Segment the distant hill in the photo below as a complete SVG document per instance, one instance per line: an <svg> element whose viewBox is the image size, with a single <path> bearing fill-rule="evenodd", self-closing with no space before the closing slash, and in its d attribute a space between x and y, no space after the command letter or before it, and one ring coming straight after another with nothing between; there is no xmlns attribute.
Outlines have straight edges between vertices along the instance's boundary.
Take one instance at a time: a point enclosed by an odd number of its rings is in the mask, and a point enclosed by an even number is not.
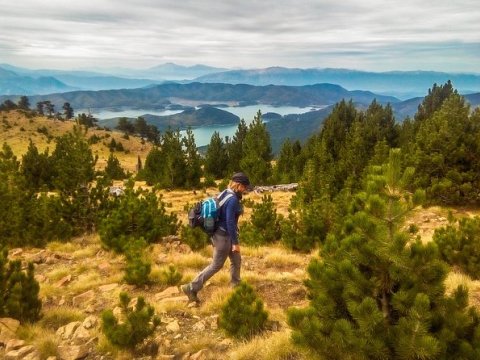
<svg viewBox="0 0 480 360"><path fill-rule="evenodd" d="M308 69L273 67L267 69L231 70L202 76L195 79L196 81L214 83L247 84L261 86L273 84L274 85L300 86L321 83L328 83L337 84L349 90L363 89L382 94L389 94L404 99L419 96L425 96L428 90L434 83L442 84L451 79L455 88L463 93L480 92L480 74L469 74L447 73L427 71L403 71L381 72L371 72L343 69L324 69L312 68Z"/></svg>
<svg viewBox="0 0 480 360"><path fill-rule="evenodd" d="M124 75L138 76L158 80L192 80L198 77L210 74L229 70L224 68L217 68L199 64L191 66L184 66L171 63L166 63L148 69L140 70L136 70L126 69L117 73Z"/></svg>
<svg viewBox="0 0 480 360"><path fill-rule="evenodd" d="M418 107L423 101L424 97L415 97L417 98L412 98L404 101L392 104L392 106L396 119L401 121L407 117L407 116L412 117L414 116L418 109ZM480 106L480 93L471 94L463 95L465 99L470 105L473 108Z"/></svg>
<svg viewBox="0 0 480 360"><path fill-rule="evenodd" d="M0 67L0 95L23 95L44 94L76 90L76 88L68 85L51 76L45 76L35 77L19 75L12 71Z"/></svg>
<svg viewBox="0 0 480 360"><path fill-rule="evenodd" d="M82 71L43 70L34 70L17 67L6 64L1 64L0 67L4 69L19 75L31 77L52 77L68 86L67 90L60 90L45 92L39 92L36 90L27 94L28 95L77 90L96 90L125 89L138 88L158 84L164 82L159 80L144 79L119 77L101 73ZM25 93L19 92L14 92L9 94L23 95Z"/></svg>
<svg viewBox="0 0 480 360"><path fill-rule="evenodd" d="M189 127L194 127L210 125L227 125L238 124L240 118L232 113L210 106L205 106L198 109L192 109L186 110L180 113L166 116L160 116L148 114L142 115L148 124L155 125L158 129L162 131L168 128L177 129L186 129ZM118 123L118 118L111 119L98 121L100 126L106 126L110 128L115 128Z"/></svg>
<svg viewBox="0 0 480 360"><path fill-rule="evenodd" d="M398 102L398 98L376 94L366 91L349 91L337 85L327 84L319 84L304 86L259 86L245 85L188 83L188 84L167 83L146 88L136 89L107 90L97 91L78 91L29 97L30 103L34 104L40 101L49 100L58 108L68 101L74 109L97 109L117 107L123 107L147 109L163 108L167 105L173 103L179 103L183 101L194 102L198 104L207 103L236 103L241 105L266 104L277 106L298 106L298 107L331 105L343 99L353 99L355 103L368 104L374 99L381 103L391 103ZM8 97L4 96L0 98L0 103L9 98L16 101L19 97Z"/></svg>

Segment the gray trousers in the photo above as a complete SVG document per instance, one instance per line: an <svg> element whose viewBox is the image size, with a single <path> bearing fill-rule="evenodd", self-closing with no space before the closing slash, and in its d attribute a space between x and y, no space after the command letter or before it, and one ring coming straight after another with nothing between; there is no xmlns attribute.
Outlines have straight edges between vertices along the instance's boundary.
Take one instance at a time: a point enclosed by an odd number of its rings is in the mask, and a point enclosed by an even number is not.
<svg viewBox="0 0 480 360"><path fill-rule="evenodd" d="M208 280L222 268L228 256L230 260L230 267L231 283L233 286L237 285L240 281L241 256L239 252L232 252L232 245L229 236L223 231L217 230L212 237L212 239L214 250L212 261L208 266L201 271L191 283L191 289L195 292L200 291Z"/></svg>

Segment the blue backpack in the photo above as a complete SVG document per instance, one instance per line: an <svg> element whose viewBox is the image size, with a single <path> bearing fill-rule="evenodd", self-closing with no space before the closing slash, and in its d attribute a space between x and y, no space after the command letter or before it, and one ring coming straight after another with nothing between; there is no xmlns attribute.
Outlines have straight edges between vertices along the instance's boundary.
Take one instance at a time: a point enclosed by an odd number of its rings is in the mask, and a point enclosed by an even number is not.
<svg viewBox="0 0 480 360"><path fill-rule="evenodd" d="M188 214L189 222L190 227L201 227L207 234L212 235L216 231L218 222L219 211L221 207L225 204L227 200L234 196L233 192L225 190L217 196L205 199L197 203L190 209ZM223 198L222 196L226 191L227 193ZM219 200L221 198L223 199Z"/></svg>

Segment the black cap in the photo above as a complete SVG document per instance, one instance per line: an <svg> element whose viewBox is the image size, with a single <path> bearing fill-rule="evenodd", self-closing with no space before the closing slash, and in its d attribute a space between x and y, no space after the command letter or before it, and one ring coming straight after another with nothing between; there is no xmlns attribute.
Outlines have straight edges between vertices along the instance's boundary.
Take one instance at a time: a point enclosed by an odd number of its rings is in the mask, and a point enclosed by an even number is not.
<svg viewBox="0 0 480 360"><path fill-rule="evenodd" d="M242 172L238 172L233 175L231 180L238 183L246 186L247 188L247 190L251 191L253 190L253 186L250 183L248 176L246 175Z"/></svg>

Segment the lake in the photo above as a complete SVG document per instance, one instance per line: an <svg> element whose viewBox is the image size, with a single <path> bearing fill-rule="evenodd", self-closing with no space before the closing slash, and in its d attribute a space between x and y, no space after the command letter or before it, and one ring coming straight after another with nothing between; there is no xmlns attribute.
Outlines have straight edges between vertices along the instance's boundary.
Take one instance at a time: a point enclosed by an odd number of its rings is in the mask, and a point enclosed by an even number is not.
<svg viewBox="0 0 480 360"><path fill-rule="evenodd" d="M259 110L264 114L270 112L278 113L283 116L290 114L300 114L308 112L313 109L309 107L302 108L291 106L281 106L277 107L270 105L250 105L241 107L218 107L221 109L236 115L248 124L252 122L254 117ZM123 117L136 118L143 115L148 114L160 116L166 116L182 112L182 110L156 110L134 109L126 109L118 111L100 109L96 111L92 110L92 115L100 120L108 119L116 117ZM215 131L219 132L221 137L229 136L231 138L237 130L238 124L233 125L214 125L204 126L192 129L194 134L197 146L201 146L208 145L212 136ZM181 131L182 136L186 131Z"/></svg>

